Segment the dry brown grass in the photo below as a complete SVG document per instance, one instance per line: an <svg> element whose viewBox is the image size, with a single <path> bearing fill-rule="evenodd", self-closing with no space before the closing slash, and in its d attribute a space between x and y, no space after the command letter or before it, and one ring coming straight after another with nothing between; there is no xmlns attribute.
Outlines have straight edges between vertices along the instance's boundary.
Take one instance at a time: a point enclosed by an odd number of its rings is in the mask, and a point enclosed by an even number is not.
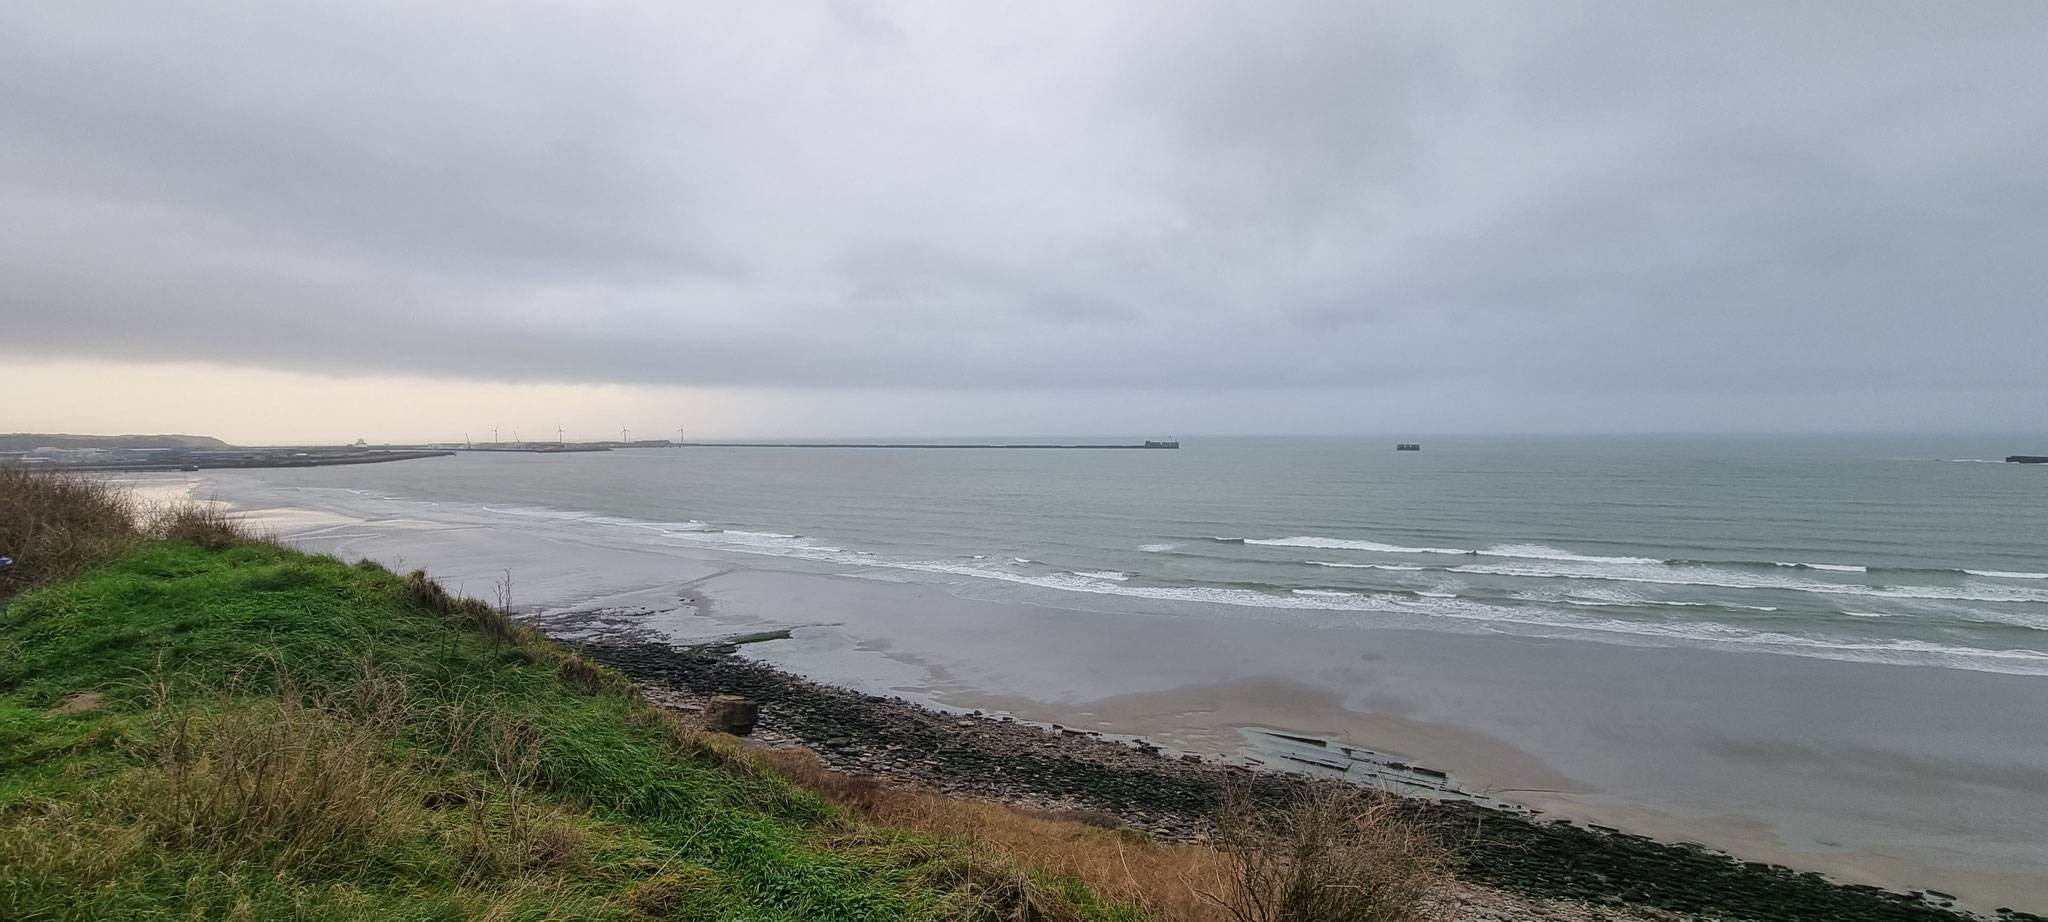
<svg viewBox="0 0 2048 922"><path fill-rule="evenodd" d="M1228 891L1234 879L1230 856L1202 846L1161 843L1129 828L1105 828L1104 815L1091 812L1080 815L1016 807L943 795L829 770L808 749L784 748L756 751L755 758L792 780L852 809L861 818L880 825L970 841L1019 866L1038 867L1084 881L1104 898L1136 902L1157 918L1190 922L1228 922L1233 916L1198 892Z"/></svg>
<svg viewBox="0 0 2048 922"><path fill-rule="evenodd" d="M1221 833L1216 846L1160 843L1096 810L1048 810L953 797L830 770L810 751L799 748L756 750L752 758L875 824L963 840L990 850L1016 866L1037 867L1082 880L1103 897L1137 903L1155 918L1188 922L1398 922L1420 918L1423 897L1449 880L1449 859L1440 837L1403 816L1392 797L1335 784L1314 787L1287 810L1255 801L1246 792L1233 792L1219 819Z"/></svg>
<svg viewBox="0 0 2048 922"><path fill-rule="evenodd" d="M0 566L0 600L32 587L61 580L108 561L133 548L140 538L135 528L136 509L127 491L102 480L70 472L37 470L18 464L0 464L0 557L12 558L12 564Z"/></svg>

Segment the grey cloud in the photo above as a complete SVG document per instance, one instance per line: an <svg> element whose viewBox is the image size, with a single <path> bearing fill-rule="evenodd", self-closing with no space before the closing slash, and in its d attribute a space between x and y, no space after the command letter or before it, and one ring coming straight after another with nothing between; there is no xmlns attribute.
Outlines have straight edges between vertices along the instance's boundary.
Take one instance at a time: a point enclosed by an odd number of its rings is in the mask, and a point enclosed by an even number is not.
<svg viewBox="0 0 2048 922"><path fill-rule="evenodd" d="M815 388L1285 390L1453 389L1477 402L1592 393L1721 395L1783 422L1788 396L1922 388L2020 406L2044 394L2033 353L2047 340L2048 71L2034 60L2048 11L2031 4L1215 4L1049 5L995 12L940 5L338 4L323 8L204 2L174 8L49 3L0 10L0 352L151 360L193 359L339 373L406 371L467 378Z"/></svg>

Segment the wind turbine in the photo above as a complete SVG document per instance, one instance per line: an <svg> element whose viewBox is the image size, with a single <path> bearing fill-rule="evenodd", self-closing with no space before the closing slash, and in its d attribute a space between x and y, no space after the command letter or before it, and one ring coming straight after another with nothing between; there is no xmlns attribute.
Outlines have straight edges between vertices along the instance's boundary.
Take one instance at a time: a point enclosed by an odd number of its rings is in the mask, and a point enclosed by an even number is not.
<svg viewBox="0 0 2048 922"><path fill-rule="evenodd" d="M558 425L557 430L557 439L558 445L564 444L563 431L562 427Z"/></svg>

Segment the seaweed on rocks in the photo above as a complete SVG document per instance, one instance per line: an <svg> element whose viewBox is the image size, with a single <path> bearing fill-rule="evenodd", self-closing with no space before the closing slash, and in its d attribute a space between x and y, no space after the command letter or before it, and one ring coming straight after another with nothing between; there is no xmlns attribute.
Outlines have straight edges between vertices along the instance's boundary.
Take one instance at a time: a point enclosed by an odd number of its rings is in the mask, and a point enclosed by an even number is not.
<svg viewBox="0 0 2048 922"><path fill-rule="evenodd" d="M806 744L837 769L925 783L939 789L1000 799L1068 802L1114 814L1130 825L1164 839L1193 839L1207 832L1228 787L1249 785L1255 797L1287 803L1306 785L1341 782L1170 756L1151 746L1130 744L998 718L945 713L911 703L817 683L739 656L731 643L686 648L642 640L608 640L581 644L584 652L654 690L696 698L735 693L759 701L762 730ZM1533 818L1469 802L1412 798L1402 801L1417 819L1441 831L1459 854L1461 877L1538 897L1626 903L1682 912L1719 914L1759 922L1951 922L1971 917L1912 895L1833 882L1819 874L1736 859L1710 849Z"/></svg>

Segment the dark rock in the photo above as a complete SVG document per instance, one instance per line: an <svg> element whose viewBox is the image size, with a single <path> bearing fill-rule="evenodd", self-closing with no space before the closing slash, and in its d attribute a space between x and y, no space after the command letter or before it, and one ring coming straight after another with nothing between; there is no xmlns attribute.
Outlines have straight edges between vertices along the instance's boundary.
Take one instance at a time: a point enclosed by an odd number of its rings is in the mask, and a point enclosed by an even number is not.
<svg viewBox="0 0 2048 922"><path fill-rule="evenodd" d="M751 734L757 722L759 710L758 703L748 698L736 695L718 695L711 698L705 707L704 718L707 727L715 731L744 736Z"/></svg>

